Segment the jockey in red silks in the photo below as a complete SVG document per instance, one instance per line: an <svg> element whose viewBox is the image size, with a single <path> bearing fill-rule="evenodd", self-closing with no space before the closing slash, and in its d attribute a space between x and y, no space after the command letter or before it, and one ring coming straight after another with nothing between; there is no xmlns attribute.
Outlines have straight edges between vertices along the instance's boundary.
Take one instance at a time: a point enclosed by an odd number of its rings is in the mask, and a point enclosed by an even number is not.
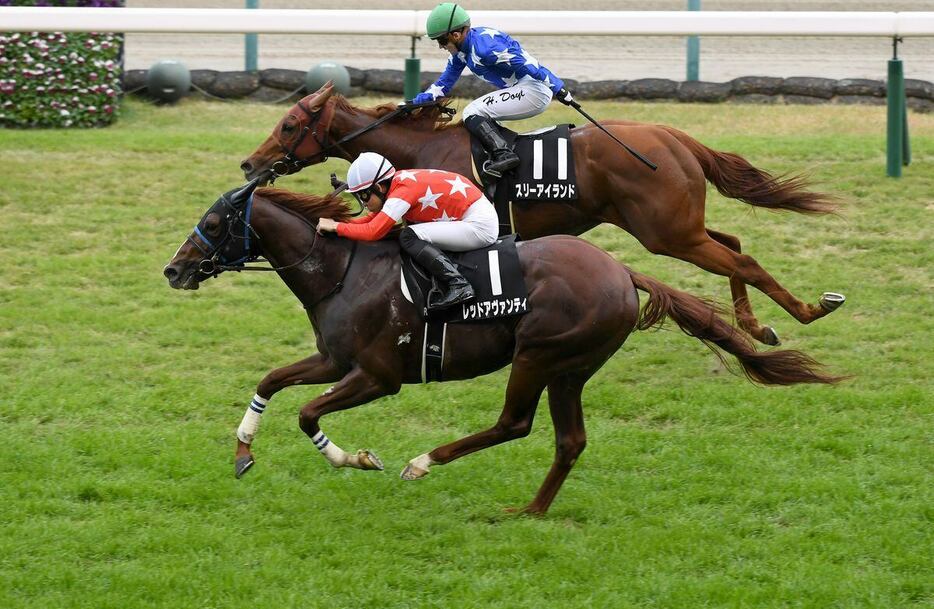
<svg viewBox="0 0 934 609"><path fill-rule="evenodd" d="M442 287L442 296L427 303L431 309L443 309L468 300L474 296L473 289L454 264L441 250L460 252L486 247L497 240L499 225L495 208L469 179L457 173L433 169L396 170L386 158L374 152L363 152L352 164L347 174L348 191L356 194L371 213L348 222L339 222L326 218L319 219L318 231L334 231L340 236L357 240L377 240L387 235L396 223L404 220L409 225L399 233L401 247L433 276Z"/></svg>

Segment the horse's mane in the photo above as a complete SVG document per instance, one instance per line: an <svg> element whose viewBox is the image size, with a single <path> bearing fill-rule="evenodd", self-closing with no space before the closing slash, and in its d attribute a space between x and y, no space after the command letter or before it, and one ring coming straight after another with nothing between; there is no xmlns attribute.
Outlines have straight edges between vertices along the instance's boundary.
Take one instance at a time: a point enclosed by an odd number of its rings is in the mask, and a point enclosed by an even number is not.
<svg viewBox="0 0 934 609"><path fill-rule="evenodd" d="M337 221L347 221L352 217L351 213L344 200L340 195L329 195L320 196L295 192L269 187L256 188L255 194L293 212L315 225L317 219L324 217L333 219Z"/></svg>
<svg viewBox="0 0 934 609"><path fill-rule="evenodd" d="M414 130L431 131L444 128L451 125L451 115L441 111L447 108L452 104L452 99L443 99L435 105L422 107L410 112L405 112L390 120L391 123L403 125ZM382 104L371 108L364 108L353 106L342 95L334 94L331 98L334 102L336 108L353 115L364 114L376 120L397 109L398 105L391 103Z"/></svg>

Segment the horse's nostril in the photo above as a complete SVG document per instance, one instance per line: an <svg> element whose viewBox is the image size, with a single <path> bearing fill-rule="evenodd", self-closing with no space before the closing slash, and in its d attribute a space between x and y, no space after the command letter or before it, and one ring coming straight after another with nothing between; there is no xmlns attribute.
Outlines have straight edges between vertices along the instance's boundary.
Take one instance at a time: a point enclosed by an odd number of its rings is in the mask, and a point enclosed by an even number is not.
<svg viewBox="0 0 934 609"><path fill-rule="evenodd" d="M253 165L250 161L245 161L241 163L240 167L241 169L245 174L253 171Z"/></svg>
<svg viewBox="0 0 934 609"><path fill-rule="evenodd" d="M175 267L167 266L164 270L164 276L170 281L175 280L178 276L178 271Z"/></svg>

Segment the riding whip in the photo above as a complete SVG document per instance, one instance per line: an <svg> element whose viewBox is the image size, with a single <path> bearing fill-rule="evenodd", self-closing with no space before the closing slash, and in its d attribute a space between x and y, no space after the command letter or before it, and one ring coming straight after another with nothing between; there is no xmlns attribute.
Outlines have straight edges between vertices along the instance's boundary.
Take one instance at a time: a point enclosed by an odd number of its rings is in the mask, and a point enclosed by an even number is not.
<svg viewBox="0 0 934 609"><path fill-rule="evenodd" d="M602 125L587 113L576 100L571 99L565 103L575 109L594 125L622 146L630 153L647 166L653 171L657 171L657 166L642 155L623 142L611 133Z"/></svg>

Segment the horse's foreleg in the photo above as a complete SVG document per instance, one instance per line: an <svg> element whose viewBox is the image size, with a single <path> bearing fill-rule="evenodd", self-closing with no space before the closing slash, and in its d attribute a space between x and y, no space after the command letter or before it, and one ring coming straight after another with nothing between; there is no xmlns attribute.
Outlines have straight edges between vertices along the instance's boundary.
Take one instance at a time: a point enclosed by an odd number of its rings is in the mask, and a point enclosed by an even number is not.
<svg viewBox="0 0 934 609"><path fill-rule="evenodd" d="M582 389L589 376L564 376L548 384L549 409L555 430L556 446L555 458L546 478L532 502L524 508L523 512L534 514L544 514L548 509L577 459L586 446L586 437L581 400Z"/></svg>
<svg viewBox="0 0 934 609"><path fill-rule="evenodd" d="M249 405L237 432L237 445L235 465L235 474L238 479L256 463L250 449L258 429L261 417L269 401L275 393L289 386L307 384L319 384L339 381L341 373L325 355L317 354L293 364L275 370L267 374L257 387L256 394Z"/></svg>
<svg viewBox="0 0 934 609"><path fill-rule="evenodd" d="M745 284L736 274L729 277L735 316L740 327L747 332L755 339L767 345L780 345L780 339L773 328L761 325L752 311ZM706 232L711 238L738 254L742 253L739 239L732 235L707 228Z"/></svg>
<svg viewBox="0 0 934 609"><path fill-rule="evenodd" d="M369 470L383 470L383 465L377 456L368 450L360 450L353 454L348 453L333 443L321 430L318 423L320 418L326 414L358 406L398 390L398 385L393 389L387 389L387 385L360 368L355 368L323 394L303 407L299 416L299 426L311 439L315 446L333 467L350 467Z"/></svg>
<svg viewBox="0 0 934 609"><path fill-rule="evenodd" d="M429 473L429 466L437 464L445 464L479 450L511 440L527 436L531 429L538 402L547 382L533 360L519 356L514 361L506 391L506 398L504 408L496 424L488 429L434 449L430 452L412 459L400 475L405 480L413 480L423 477Z"/></svg>

